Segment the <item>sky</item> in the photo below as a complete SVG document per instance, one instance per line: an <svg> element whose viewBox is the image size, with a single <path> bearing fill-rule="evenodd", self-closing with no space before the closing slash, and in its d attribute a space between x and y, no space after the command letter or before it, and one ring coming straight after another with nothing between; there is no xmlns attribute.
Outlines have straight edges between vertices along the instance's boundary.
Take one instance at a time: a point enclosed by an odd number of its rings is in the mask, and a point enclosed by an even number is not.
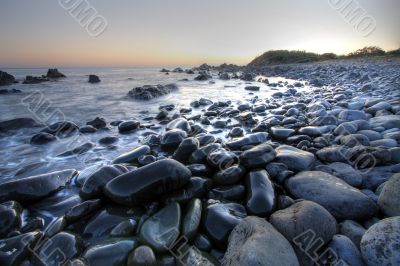
<svg viewBox="0 0 400 266"><path fill-rule="evenodd" d="M196 65L206 62L212 64L230 63L246 64L258 55L268 50L284 49L303 50L320 53L329 52L344 54L366 46L376 45L388 50L400 48L400 0L250 0L113 0L0 0L0 67L52 67L85 66L141 66ZM351 14L346 19L345 12L340 10L340 5L346 2L351 2L349 9L356 7L363 12L363 24L351 20ZM76 9L73 13L68 7L72 4L92 7L93 14L80 24ZM93 36L97 25L99 30L104 29L98 36Z"/></svg>

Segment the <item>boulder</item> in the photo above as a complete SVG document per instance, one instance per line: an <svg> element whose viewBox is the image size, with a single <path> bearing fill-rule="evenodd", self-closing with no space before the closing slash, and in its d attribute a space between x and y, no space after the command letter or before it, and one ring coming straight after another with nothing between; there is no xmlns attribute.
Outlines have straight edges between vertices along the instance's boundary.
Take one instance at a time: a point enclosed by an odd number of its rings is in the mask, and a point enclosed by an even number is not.
<svg viewBox="0 0 400 266"><path fill-rule="evenodd" d="M91 74L90 76L89 74L88 82L91 83L99 83L101 81L99 77L96 75Z"/></svg>
<svg viewBox="0 0 400 266"><path fill-rule="evenodd" d="M57 68L53 68L55 69L48 69L46 77L49 78L54 79L63 78L67 77L65 75L59 72Z"/></svg>
<svg viewBox="0 0 400 266"><path fill-rule="evenodd" d="M285 164L289 170L296 172L310 170L313 166L315 161L315 157L312 153L298 149L294 147L286 145L280 145L276 150L276 161Z"/></svg>
<svg viewBox="0 0 400 266"><path fill-rule="evenodd" d="M396 216L400 216L400 173L396 174L394 174L385 184L383 187L382 191L380 192L378 201L378 205L382 212L388 217Z"/></svg>
<svg viewBox="0 0 400 266"><path fill-rule="evenodd" d="M128 97L140 100L148 100L162 96L170 93L173 91L177 90L178 87L174 84L171 84L167 85L155 85L157 86L146 85L142 87L137 87L128 92Z"/></svg>

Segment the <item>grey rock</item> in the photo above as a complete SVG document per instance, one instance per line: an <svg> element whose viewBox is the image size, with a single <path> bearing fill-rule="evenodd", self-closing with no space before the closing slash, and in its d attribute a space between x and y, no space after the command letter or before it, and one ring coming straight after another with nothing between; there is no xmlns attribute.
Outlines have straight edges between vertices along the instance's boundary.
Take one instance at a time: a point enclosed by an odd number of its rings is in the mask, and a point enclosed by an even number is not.
<svg viewBox="0 0 400 266"><path fill-rule="evenodd" d="M313 166L315 161L315 157L312 153L298 149L294 147L286 145L280 145L276 150L276 161L284 164L291 170L295 172L310 170Z"/></svg>
<svg viewBox="0 0 400 266"><path fill-rule="evenodd" d="M378 203L378 205L382 212L388 217L396 216L400 216L400 180L400 173L393 175L385 184L379 196Z"/></svg>

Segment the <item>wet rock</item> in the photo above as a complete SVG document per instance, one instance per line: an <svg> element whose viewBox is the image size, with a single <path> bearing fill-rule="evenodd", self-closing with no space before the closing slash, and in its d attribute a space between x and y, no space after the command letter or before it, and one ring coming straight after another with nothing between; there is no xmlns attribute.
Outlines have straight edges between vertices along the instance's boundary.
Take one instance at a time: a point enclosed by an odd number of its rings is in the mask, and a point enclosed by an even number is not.
<svg viewBox="0 0 400 266"><path fill-rule="evenodd" d="M367 120L366 114L362 111L354 110L344 110L339 113L338 118L344 120L348 121L361 120Z"/></svg>
<svg viewBox="0 0 400 266"><path fill-rule="evenodd" d="M84 134L89 133L94 133L98 130L92 126L84 126L80 128L79 131L80 132Z"/></svg>
<svg viewBox="0 0 400 266"><path fill-rule="evenodd" d="M22 207L18 202L14 201L9 201L0 204L0 238L4 238L5 237L11 232L17 230L19 230L22 222L21 218L22 208Z"/></svg>
<svg viewBox="0 0 400 266"><path fill-rule="evenodd" d="M167 85L155 85L157 86L146 85L141 87L137 87L133 89L128 92L128 97L133 98L139 100L148 100L159 97L165 95L177 90L179 88L174 84L169 84Z"/></svg>
<svg viewBox="0 0 400 266"><path fill-rule="evenodd" d="M78 146L77 147L70 150L68 150L56 156L61 157L75 156L86 153L88 151L94 147L94 144L90 142L88 142Z"/></svg>
<svg viewBox="0 0 400 266"><path fill-rule="evenodd" d="M79 127L74 123L69 121L65 121L61 122L57 122L50 125L44 129L42 131L53 135L60 138L64 138L69 137L75 134L79 131Z"/></svg>
<svg viewBox="0 0 400 266"><path fill-rule="evenodd" d="M187 138L181 142L177 149L174 153L172 157L172 159L174 159L180 162L184 163L188 161L190 157L191 154L196 151L199 147L199 141L195 138Z"/></svg>
<svg viewBox="0 0 400 266"><path fill-rule="evenodd" d="M271 224L283 235L288 239L292 240L304 233L311 230L313 233L315 238L321 239L324 243L328 243L336 233L337 229L337 224L335 218L324 208L320 205L314 202L305 200L297 202L285 209L277 211L271 215L270 220ZM300 239L300 243L304 247L308 242L301 242L307 239Z"/></svg>
<svg viewBox="0 0 400 266"><path fill-rule="evenodd" d="M352 147L360 145L369 146L370 144L369 139L365 136L361 134L350 134L340 138L340 144L350 147Z"/></svg>
<svg viewBox="0 0 400 266"><path fill-rule="evenodd" d="M234 129L233 127L229 133L229 136L233 138L235 138L243 136L243 129L239 127L234 127Z"/></svg>
<svg viewBox="0 0 400 266"><path fill-rule="evenodd" d="M371 266L392 265L400 265L400 217L398 216L396 217L388 218L380 221L374 225L369 228L362 238L360 246L361 250L362 256L367 265Z"/></svg>
<svg viewBox="0 0 400 266"><path fill-rule="evenodd" d="M212 245L210 241L206 235L202 234L198 234L194 240L193 239L193 243L199 250L203 251L208 252L212 249Z"/></svg>
<svg viewBox="0 0 400 266"><path fill-rule="evenodd" d="M104 146L109 146L119 141L118 137L108 136L103 138L102 137L99 141L99 145L100 144Z"/></svg>
<svg viewBox="0 0 400 266"><path fill-rule="evenodd" d="M38 230L42 230L44 226L45 222L43 218L37 217L35 217L27 222L23 227L21 227L20 231L22 234L35 231Z"/></svg>
<svg viewBox="0 0 400 266"><path fill-rule="evenodd" d="M42 132L32 136L32 137L30 141L31 144L36 145L41 145L46 144L52 142L56 140L56 137L53 135L48 133Z"/></svg>
<svg viewBox="0 0 400 266"><path fill-rule="evenodd" d="M121 165L111 165L102 167L91 174L86 178L80 192L80 196L85 199L89 199L103 196L103 188L109 181L118 176L128 172L128 170L125 166Z"/></svg>
<svg viewBox="0 0 400 266"><path fill-rule="evenodd" d="M246 206L247 212L252 215L263 217L267 216L272 213L275 208L276 204L276 197L274 188L272 183L269 178L268 173L264 170L260 170L254 171L248 173L245 179L246 191L247 191Z"/></svg>
<svg viewBox="0 0 400 266"><path fill-rule="evenodd" d="M299 129L299 133L302 134L307 135L311 137L316 137L320 136L324 133L327 133L328 131L328 127L324 126L320 127L312 126L306 126L308 127L303 127Z"/></svg>
<svg viewBox="0 0 400 266"><path fill-rule="evenodd" d="M135 163L141 156L149 154L151 151L150 147L146 145L142 145L142 146L137 147L132 150L120 155L115 159L113 160L113 164L131 163Z"/></svg>
<svg viewBox="0 0 400 266"><path fill-rule="evenodd" d="M184 186L189 180L191 176L190 170L180 163L171 159L164 159L142 167L138 169L119 176L107 183L104 189L105 194L112 200L120 204L125 204L129 205L155 199L161 195ZM142 177L146 175L146 179Z"/></svg>
<svg viewBox="0 0 400 266"><path fill-rule="evenodd" d="M220 148L210 153L207 157L207 161L208 163L211 167L221 169L225 169L236 163L238 160L238 156L234 153L230 151Z"/></svg>
<svg viewBox="0 0 400 266"><path fill-rule="evenodd" d="M84 246L82 241L80 238L73 234L65 232L61 232L42 242L36 251L36 256L33 256L32 259L34 265L53 265L62 264L71 259L76 257L80 255L83 250Z"/></svg>
<svg viewBox="0 0 400 266"><path fill-rule="evenodd" d="M213 189L209 191L208 196L209 199L214 199L224 201L229 201L240 202L245 197L246 191L245 187L242 185L235 185L233 186L225 186L213 188Z"/></svg>
<svg viewBox="0 0 400 266"><path fill-rule="evenodd" d="M163 149L168 150L175 150L187 136L187 134L185 131L178 129L174 129L164 133L161 138L161 145Z"/></svg>
<svg viewBox="0 0 400 266"><path fill-rule="evenodd" d="M136 230L137 225L136 221L132 219L128 219L128 220L122 222L115 226L110 233L110 236L113 237L126 237L134 235Z"/></svg>
<svg viewBox="0 0 400 266"><path fill-rule="evenodd" d="M211 76L206 73L200 73L199 75L194 78L194 80L199 81L205 81L212 78Z"/></svg>
<svg viewBox="0 0 400 266"><path fill-rule="evenodd" d="M335 258L335 261L339 261L348 265L361 266L365 265L362 258L361 254L357 246L347 237L343 235L335 235L330 243L328 247L329 247L331 251L333 256L331 257Z"/></svg>
<svg viewBox="0 0 400 266"><path fill-rule="evenodd" d="M94 200L89 200L81 203L73 207L65 214L65 218L68 222L72 223L77 221L97 210L102 206L102 203L100 199L96 199Z"/></svg>
<svg viewBox="0 0 400 266"><path fill-rule="evenodd" d="M244 177L246 173L246 169L243 167L239 165L234 165L230 167L219 171L213 177L213 181L214 181L216 185L232 185L237 183Z"/></svg>
<svg viewBox="0 0 400 266"><path fill-rule="evenodd" d="M322 148L322 149L316 152L317 157L322 161L327 163L331 163L338 162L348 163L350 159L353 155L353 151L348 147L344 146L330 146L328 147Z"/></svg>
<svg viewBox="0 0 400 266"><path fill-rule="evenodd" d="M287 128L273 127L270 129L271 137L280 140L284 140L291 136L295 134L295 130Z"/></svg>
<svg viewBox="0 0 400 266"><path fill-rule="evenodd" d="M388 217L396 216L400 216L400 192L399 194L400 188L400 174L395 174L386 182L381 192L380 193L378 201L378 205L382 212Z"/></svg>
<svg viewBox="0 0 400 266"><path fill-rule="evenodd" d="M186 208L186 213L184 217L183 216L182 227L182 235L186 237L188 240L192 240L196 234L200 224L202 209L202 202L198 199L194 199L189 202L189 203Z"/></svg>
<svg viewBox="0 0 400 266"><path fill-rule="evenodd" d="M268 139L268 134L264 132L257 132L259 133L254 133L243 136L245 137L234 139L226 143L227 147L228 147L232 150L240 150L242 146L251 145L258 145L263 143L267 141Z"/></svg>
<svg viewBox="0 0 400 266"><path fill-rule="evenodd" d="M194 198L200 198L204 197L204 196L209 189L210 185L210 180L205 178L197 177L191 177L188 183L181 189L180 190L176 190L164 196L164 202L168 204L168 203L177 202L185 204Z"/></svg>
<svg viewBox="0 0 400 266"><path fill-rule="evenodd" d="M221 148L221 145L218 143L210 143L205 146L200 148L196 151L192 153L189 159L189 162L192 163L202 163L206 162L206 160L209 154L213 153L212 152Z"/></svg>
<svg viewBox="0 0 400 266"><path fill-rule="evenodd" d="M168 250L176 240L179 237L180 229L181 209L178 203L172 203L159 211L155 214L145 221L140 230L140 238L143 243L145 243L155 250L159 252L163 252Z"/></svg>
<svg viewBox="0 0 400 266"><path fill-rule="evenodd" d="M92 126L97 129L105 128L107 125L106 121L105 119L100 117L96 117L96 118L86 123L88 125Z"/></svg>
<svg viewBox="0 0 400 266"><path fill-rule="evenodd" d="M276 155L276 153L272 146L268 144L262 144L243 152L240 156L240 163L247 168L252 169L265 167L266 164L275 159Z"/></svg>
<svg viewBox="0 0 400 266"><path fill-rule="evenodd" d="M29 233L23 234L8 238L0 240L0 265L8 265L13 266L22 265L22 262L29 259L33 253L31 251L35 249L38 240L42 238L42 233L37 231Z"/></svg>
<svg viewBox="0 0 400 266"><path fill-rule="evenodd" d="M373 128L382 127L386 129L396 128L400 128L400 115L386 115L382 116L378 116L370 119L370 123Z"/></svg>
<svg viewBox="0 0 400 266"><path fill-rule="evenodd" d="M127 263L127 266L156 266L157 264L156 258L154 253L152 249L147 246L143 245L138 247L129 255Z"/></svg>
<svg viewBox="0 0 400 266"><path fill-rule="evenodd" d="M366 231L366 229L362 226L356 222L351 220L344 220L339 226L339 233L346 236L359 248L362 237Z"/></svg>
<svg viewBox="0 0 400 266"><path fill-rule="evenodd" d="M286 187L294 197L313 201L321 205L325 208L338 220L365 220L373 216L377 212L377 207L374 201L357 189L352 187L342 180L332 175L318 171L304 171L288 179L286 183Z"/></svg>
<svg viewBox="0 0 400 266"><path fill-rule="evenodd" d="M126 265L128 258L130 252L133 251L138 244L135 239L125 239L111 239L94 246L89 247L83 254L82 257L91 265Z"/></svg>
<svg viewBox="0 0 400 266"><path fill-rule="evenodd" d="M247 216L246 210L242 205L234 203L220 203L216 202L208 205L205 210L203 222L203 226L205 231L212 241L219 247L225 247L227 244L228 238L230 234L233 229L241 220Z"/></svg>
<svg viewBox="0 0 400 266"><path fill-rule="evenodd" d="M0 86L7 85L9 85L15 83L16 81L14 76L6 72L2 71L0 71Z"/></svg>
<svg viewBox="0 0 400 266"><path fill-rule="evenodd" d="M65 78L66 76L60 72L59 72L57 68L53 68L55 69L48 69L48 71L46 77L53 79L61 78Z"/></svg>
<svg viewBox="0 0 400 266"><path fill-rule="evenodd" d="M90 76L89 74L88 82L93 84L94 83L99 83L101 81L99 77L96 75L91 74Z"/></svg>
<svg viewBox="0 0 400 266"><path fill-rule="evenodd" d="M39 77L27 75L24 80L22 84L38 84L44 82L48 82L49 80L46 76L42 75L43 76L37 76Z"/></svg>
<svg viewBox="0 0 400 266"><path fill-rule="evenodd" d="M24 128L28 128L39 127L42 125L38 123L33 119L31 118L16 118L14 119L3 121L0 122L0 132L7 132L11 130L18 130Z"/></svg>
<svg viewBox="0 0 400 266"><path fill-rule="evenodd" d="M143 155L138 158L138 163L142 166L147 165L156 161L157 161L157 158L155 156L151 155Z"/></svg>
<svg viewBox="0 0 400 266"><path fill-rule="evenodd" d="M171 130L176 129L182 130L189 134L191 131L191 127L189 123L186 119L182 118L178 118L172 121L167 124L166 129L167 131Z"/></svg>
<svg viewBox="0 0 400 266"><path fill-rule="evenodd" d="M44 198L54 192L55 192L67 184L77 173L75 170L66 170L40 175L14 180L0 184L0 201L4 201L13 200L17 201L21 203L29 202L37 200Z"/></svg>
<svg viewBox="0 0 400 266"><path fill-rule="evenodd" d="M286 145L280 145L276 150L276 161L284 164L291 170L295 172L310 170L313 166L315 161L315 157L312 153L298 149L294 147Z"/></svg>
<svg viewBox="0 0 400 266"><path fill-rule="evenodd" d="M140 122L138 121L133 120L129 121L125 121L121 123L118 125L118 129L120 133L127 133L131 131L135 130L140 127Z"/></svg>
<svg viewBox="0 0 400 266"><path fill-rule="evenodd" d="M54 220L49 224L44 232L46 237L51 237L58 233L62 231L66 228L67 224L66 220L64 216L61 217Z"/></svg>
<svg viewBox="0 0 400 266"><path fill-rule="evenodd" d="M260 87L258 86L247 86L246 85L245 90L252 91L259 91L260 89Z"/></svg>
<svg viewBox="0 0 400 266"><path fill-rule="evenodd" d="M203 164L191 164L186 166L191 172L193 177L194 176L207 177L207 176L211 175L211 170L207 165Z"/></svg>
<svg viewBox="0 0 400 266"><path fill-rule="evenodd" d="M336 162L328 165L322 165L315 168L315 169L319 171L323 171L333 175L343 180L350 185L355 187L359 187L362 183L362 176L360 172L352 167L351 165L344 163L340 162Z"/></svg>
<svg viewBox="0 0 400 266"><path fill-rule="evenodd" d="M295 266L300 265L294 251L288 240L283 236L269 223L265 219L249 216L242 220L235 228L232 232L229 238L229 245L222 261L222 265L259 265L278 266L282 265Z"/></svg>

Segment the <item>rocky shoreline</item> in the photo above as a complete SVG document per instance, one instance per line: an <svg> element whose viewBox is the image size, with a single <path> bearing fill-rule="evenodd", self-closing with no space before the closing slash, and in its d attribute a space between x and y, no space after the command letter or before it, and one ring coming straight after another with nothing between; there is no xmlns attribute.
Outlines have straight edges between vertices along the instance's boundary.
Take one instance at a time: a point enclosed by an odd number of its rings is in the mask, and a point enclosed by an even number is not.
<svg viewBox="0 0 400 266"><path fill-rule="evenodd" d="M41 146L75 136L115 128L121 134L138 134L140 141L138 147L113 159L108 165L97 167L89 166L81 172L71 169L56 169L51 173L16 179L0 184L0 265L339 265L400 265L400 61L344 61L339 62L256 68L223 65L217 68L203 65L188 72L179 68L171 72L198 74L193 78L204 83L216 78L224 80L233 78L249 81L257 78L271 88L285 88L283 92L274 92L270 98L257 97L259 86L246 86L250 98L239 103L202 98L179 110L172 105L160 106L158 115L148 120L108 121L99 117L80 127L72 121L61 121L46 127L26 118L0 122L0 133L10 134L24 127L37 127L38 131L30 140L31 145ZM159 85L135 88L127 94L134 99L149 99L164 95L177 88ZM86 143L59 156L80 156L94 148L95 144ZM283 82L272 83L265 77L282 76L296 81L290 84ZM97 143L111 148L118 138L106 136ZM40 216L44 212L51 213L51 219Z"/></svg>

